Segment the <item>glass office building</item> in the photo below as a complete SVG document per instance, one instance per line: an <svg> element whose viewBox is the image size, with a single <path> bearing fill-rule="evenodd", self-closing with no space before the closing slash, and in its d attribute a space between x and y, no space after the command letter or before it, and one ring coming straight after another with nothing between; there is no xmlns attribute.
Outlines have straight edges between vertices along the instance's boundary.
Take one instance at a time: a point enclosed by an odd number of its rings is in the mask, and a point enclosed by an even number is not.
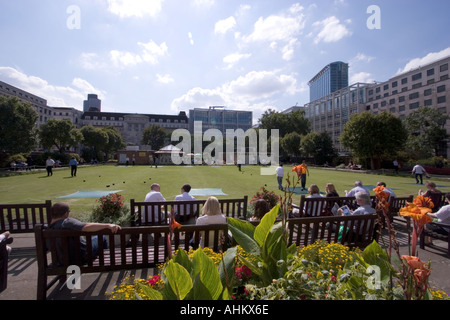
<svg viewBox="0 0 450 320"><path fill-rule="evenodd" d="M252 128L252 112L248 111L228 110L223 107L211 107L207 109L201 108L195 108L189 111L189 130L192 134L194 131L194 122L198 121L202 121L202 130L205 131L209 129L218 129L225 133L226 129L242 129L245 131Z"/></svg>
<svg viewBox="0 0 450 320"><path fill-rule="evenodd" d="M308 83L310 87L310 101L314 101L328 95L341 89L349 86L348 76L348 72L349 64L342 62L333 62L325 67Z"/></svg>

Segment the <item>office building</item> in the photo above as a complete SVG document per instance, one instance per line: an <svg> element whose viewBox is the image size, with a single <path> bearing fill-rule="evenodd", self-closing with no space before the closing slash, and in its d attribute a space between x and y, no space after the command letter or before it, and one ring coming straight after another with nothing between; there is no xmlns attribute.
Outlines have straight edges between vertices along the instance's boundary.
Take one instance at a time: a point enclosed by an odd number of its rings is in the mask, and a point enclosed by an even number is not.
<svg viewBox="0 0 450 320"><path fill-rule="evenodd" d="M311 130L315 132L327 131L332 137L336 149L342 154L349 152L340 145L339 138L344 126L352 114L359 113L366 111L376 114L383 111L389 112L403 119L417 109L426 106L434 108L446 115L450 114L450 73L449 69L450 57L447 57L416 69L396 75L387 81L375 83L357 83L315 100L305 105L305 117L311 121ZM448 141L444 141L438 153L448 157ZM446 122L445 129L450 133L450 121Z"/></svg>
<svg viewBox="0 0 450 320"><path fill-rule="evenodd" d="M143 130L152 125L159 125L168 131L172 131L176 129L188 129L189 125L189 120L185 112L183 111L176 115L165 115L147 114L125 113L101 112L84 112L81 118L82 126L91 125L98 128L100 127L111 126L117 129L119 133L121 133L126 143L140 146L141 144Z"/></svg>
<svg viewBox="0 0 450 320"><path fill-rule="evenodd" d="M96 94L88 94L87 101L86 99L83 103L83 111L86 112L101 112L101 101Z"/></svg>
<svg viewBox="0 0 450 320"><path fill-rule="evenodd" d="M38 96L13 86L4 82L0 81L0 95L8 97L16 97L22 101L30 103L34 108L38 116L36 127L38 128L49 120L53 118L53 109L47 105L47 100Z"/></svg>
<svg viewBox="0 0 450 320"><path fill-rule="evenodd" d="M202 130L205 131L209 129L219 129L224 135L227 129L242 129L246 131L252 127L252 112L248 111L228 110L224 107L212 106L207 109L205 108L195 108L189 111L189 131L194 134L194 122L198 121L202 121Z"/></svg>
<svg viewBox="0 0 450 320"><path fill-rule="evenodd" d="M348 78L348 71L349 65L346 63L338 61L339 62L333 62L326 66L316 75L309 81L310 91L310 101L314 101L323 97L331 94L343 88L348 87L349 83Z"/></svg>

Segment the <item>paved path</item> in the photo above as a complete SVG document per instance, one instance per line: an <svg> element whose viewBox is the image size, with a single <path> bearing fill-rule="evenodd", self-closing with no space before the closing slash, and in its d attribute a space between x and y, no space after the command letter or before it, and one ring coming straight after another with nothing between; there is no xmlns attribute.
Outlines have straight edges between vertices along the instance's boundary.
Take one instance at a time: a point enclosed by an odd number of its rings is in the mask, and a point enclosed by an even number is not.
<svg viewBox="0 0 450 320"><path fill-rule="evenodd" d="M6 290L0 294L0 300L36 300L37 276L37 265L35 253L34 234L15 234L13 243L11 244L12 250L9 261L8 280L8 286ZM70 291L65 285L61 288L56 285L49 290L47 299L52 300L103 300L107 298L106 293L113 290L127 274L133 274L137 278L146 278L153 275L153 269L138 269L140 270L122 271L81 275L81 289ZM430 285L450 294L450 259L446 257L447 247L447 243L434 240L434 247L428 247L424 250L419 249L419 257L424 261L431 261L432 272L430 278ZM401 254L408 254L408 235L401 231L405 229L404 224L395 223L395 227L399 231L397 238L400 244L400 248Z"/></svg>

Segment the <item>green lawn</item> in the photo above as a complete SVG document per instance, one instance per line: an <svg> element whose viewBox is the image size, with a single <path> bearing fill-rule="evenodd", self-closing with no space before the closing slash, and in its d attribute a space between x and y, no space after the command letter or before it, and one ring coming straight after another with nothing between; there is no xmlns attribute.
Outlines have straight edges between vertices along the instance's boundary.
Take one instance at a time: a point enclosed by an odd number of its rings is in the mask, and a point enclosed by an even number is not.
<svg viewBox="0 0 450 320"><path fill-rule="evenodd" d="M220 188L228 196L216 196L220 198L238 198L248 194L249 199L263 186L279 194L275 175L261 175L259 166L243 166L241 173L236 166L166 166L155 168L144 166L129 167L107 165L103 166L95 166L79 167L77 177L71 178L69 169L56 169L52 177L47 177L45 171L0 178L0 203L6 204L15 203L34 203L50 200L54 203L60 201L68 202L71 206L71 211L74 216L83 212L89 212L96 203L96 199L56 199L79 191L94 191L121 190L121 194L125 197L126 202L133 198L142 202L152 183L160 183L161 191L166 199L173 200L176 195L180 193L181 186L185 183L191 184L192 188ZM387 186L393 188L398 196L416 194L419 189L425 187L416 185L413 177L409 176L377 175L354 172L347 172L328 169L310 168L310 175L307 180L307 187L314 182L323 192L326 183L333 182L342 197L345 189L350 190L357 179L361 180L371 190L378 181L385 181ZM450 181L433 179L443 192L450 191ZM290 173L291 167L285 165L285 177ZM294 198L295 203L299 201L300 195L296 194ZM197 196L198 199L206 199L208 196Z"/></svg>

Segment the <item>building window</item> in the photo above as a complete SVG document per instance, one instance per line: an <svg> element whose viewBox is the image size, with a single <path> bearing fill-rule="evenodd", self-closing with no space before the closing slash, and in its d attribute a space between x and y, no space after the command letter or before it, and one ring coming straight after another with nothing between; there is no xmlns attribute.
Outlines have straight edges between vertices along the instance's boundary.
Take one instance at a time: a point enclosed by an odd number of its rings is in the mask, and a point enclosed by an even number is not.
<svg viewBox="0 0 450 320"><path fill-rule="evenodd" d="M398 86L398 82L396 81L395 80L392 84L392 88L394 88Z"/></svg>
<svg viewBox="0 0 450 320"><path fill-rule="evenodd" d="M419 93L417 92L410 94L409 97L410 100L419 98Z"/></svg>
<svg viewBox="0 0 450 320"><path fill-rule="evenodd" d="M431 76L435 74L434 69L434 68L427 70L427 76Z"/></svg>
<svg viewBox="0 0 450 320"><path fill-rule="evenodd" d="M412 76L412 81L416 81L421 79L422 77L422 73L418 73Z"/></svg>
<svg viewBox="0 0 450 320"><path fill-rule="evenodd" d="M432 106L432 99L428 99L424 101L424 106Z"/></svg>
<svg viewBox="0 0 450 320"><path fill-rule="evenodd" d="M396 112L396 108L395 107L391 107L393 108L390 108L390 113L395 113Z"/></svg>
<svg viewBox="0 0 450 320"><path fill-rule="evenodd" d="M408 83L408 79L407 78L403 78L401 81L401 84L405 84Z"/></svg>
<svg viewBox="0 0 450 320"><path fill-rule="evenodd" d="M430 96L432 93L432 89L426 89L424 92L424 96Z"/></svg>
<svg viewBox="0 0 450 320"><path fill-rule="evenodd" d="M422 85L422 83L416 83L418 84L414 84L412 87L412 89L417 89L421 87Z"/></svg>
<svg viewBox="0 0 450 320"><path fill-rule="evenodd" d="M384 90L388 90L389 88L389 84L385 84L383 88Z"/></svg>
<svg viewBox="0 0 450 320"><path fill-rule="evenodd" d="M391 105L395 104L395 99L390 99L389 102L390 106Z"/></svg>
<svg viewBox="0 0 450 320"><path fill-rule="evenodd" d="M399 102L404 102L405 100L405 96L400 96L399 98Z"/></svg>
<svg viewBox="0 0 450 320"><path fill-rule="evenodd" d="M443 103L447 102L446 101L446 96L440 96L442 97L438 97L437 102L438 104Z"/></svg>
<svg viewBox="0 0 450 320"><path fill-rule="evenodd" d="M412 102L409 106L409 108L410 110L419 108L419 103L417 102L413 103Z"/></svg>
<svg viewBox="0 0 450 320"><path fill-rule="evenodd" d="M440 68L440 72L443 72L448 70L448 62L447 64L441 65Z"/></svg>
<svg viewBox="0 0 450 320"><path fill-rule="evenodd" d="M405 111L405 105L401 105L400 107L399 105L399 112L401 112Z"/></svg>
<svg viewBox="0 0 450 320"><path fill-rule="evenodd" d="M440 85L442 86L437 87L437 92L440 93L445 91L446 90L446 86L444 85Z"/></svg>

